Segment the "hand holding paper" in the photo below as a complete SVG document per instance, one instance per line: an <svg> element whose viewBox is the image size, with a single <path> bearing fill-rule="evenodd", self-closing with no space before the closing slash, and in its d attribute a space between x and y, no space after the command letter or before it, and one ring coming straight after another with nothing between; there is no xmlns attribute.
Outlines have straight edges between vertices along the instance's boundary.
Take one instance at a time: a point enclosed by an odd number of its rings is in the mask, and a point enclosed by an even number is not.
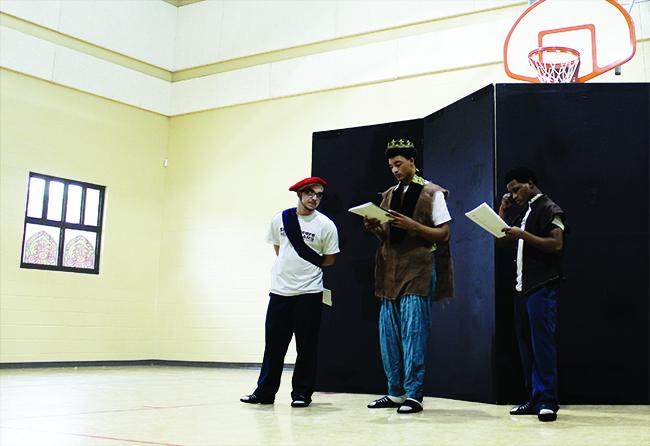
<svg viewBox="0 0 650 446"><path fill-rule="evenodd" d="M497 238L501 238L505 236L504 229L509 227L498 214L496 214L484 201L483 203L465 214L469 218L475 223L493 235Z"/></svg>
<svg viewBox="0 0 650 446"><path fill-rule="evenodd" d="M388 213L388 211L370 202L368 202L361 205L350 208L349 212L365 217L369 219L377 219L382 224L387 222L393 219Z"/></svg>

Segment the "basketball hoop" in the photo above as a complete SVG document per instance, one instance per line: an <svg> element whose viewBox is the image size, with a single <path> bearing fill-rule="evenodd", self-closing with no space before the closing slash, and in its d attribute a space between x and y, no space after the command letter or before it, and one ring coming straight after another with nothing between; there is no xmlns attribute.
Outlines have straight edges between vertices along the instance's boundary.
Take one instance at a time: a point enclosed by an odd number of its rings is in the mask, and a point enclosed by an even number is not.
<svg viewBox="0 0 650 446"><path fill-rule="evenodd" d="M534 68L537 73L537 77L541 83L568 83L577 82L580 63L580 54L577 50L566 47L555 46L553 47L540 47L535 49L528 54L529 64Z"/></svg>
<svg viewBox="0 0 650 446"><path fill-rule="evenodd" d="M515 79L531 82L586 82L631 60L635 53L637 40L634 23L628 11L616 0L569 1L565 0L536 0L521 15L512 26L504 43L503 53L504 69L507 75ZM558 51L544 52L548 48ZM567 72L574 69L573 74ZM537 48L535 52L530 51Z"/></svg>

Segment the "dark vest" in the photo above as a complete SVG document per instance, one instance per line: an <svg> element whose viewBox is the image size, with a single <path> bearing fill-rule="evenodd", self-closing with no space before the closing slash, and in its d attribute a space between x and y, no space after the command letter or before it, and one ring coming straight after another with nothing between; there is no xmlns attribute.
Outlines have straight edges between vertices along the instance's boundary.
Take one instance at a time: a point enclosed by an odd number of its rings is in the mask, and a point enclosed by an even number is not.
<svg viewBox="0 0 650 446"><path fill-rule="evenodd" d="M438 242L436 251L432 253L433 243L402 230L397 237L391 235L392 227L387 223L382 226L385 236L376 253L375 272L375 295L380 298L397 299L404 295L411 294L426 296L433 294L434 301L453 297L453 269L448 242ZM447 196L448 191L432 183L428 183L422 186L414 184L409 186L409 190L420 190L419 195L415 197L414 208L411 215L401 212L417 221L433 228L432 214L434 195L435 191L441 191ZM393 187L382 193L382 207L394 209L398 207L392 201L394 189ZM436 289L432 290L432 275L434 260L434 255L437 277ZM410 207L405 202L403 207ZM411 199L405 196L404 201Z"/></svg>
<svg viewBox="0 0 650 446"><path fill-rule="evenodd" d="M545 285L556 284L562 277L562 253L556 254L543 252L524 242L523 257L522 292L528 294ZM556 226L551 223L555 216L559 216L565 226L563 237L567 229L565 215L561 208L544 194L532 203L530 213L526 221L525 230L537 236L548 237L552 229ZM514 221L512 226L520 226L527 209L524 209Z"/></svg>

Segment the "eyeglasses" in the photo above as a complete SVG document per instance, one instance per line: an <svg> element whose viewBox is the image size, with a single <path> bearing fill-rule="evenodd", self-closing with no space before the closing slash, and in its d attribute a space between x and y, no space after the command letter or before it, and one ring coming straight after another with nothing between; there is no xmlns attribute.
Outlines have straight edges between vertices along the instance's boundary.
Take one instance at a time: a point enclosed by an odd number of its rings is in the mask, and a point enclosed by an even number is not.
<svg viewBox="0 0 650 446"><path fill-rule="evenodd" d="M310 198L315 198L319 199L319 200L323 198L324 194L323 192L315 192L314 190L310 189L305 189L301 191L301 192L305 194Z"/></svg>

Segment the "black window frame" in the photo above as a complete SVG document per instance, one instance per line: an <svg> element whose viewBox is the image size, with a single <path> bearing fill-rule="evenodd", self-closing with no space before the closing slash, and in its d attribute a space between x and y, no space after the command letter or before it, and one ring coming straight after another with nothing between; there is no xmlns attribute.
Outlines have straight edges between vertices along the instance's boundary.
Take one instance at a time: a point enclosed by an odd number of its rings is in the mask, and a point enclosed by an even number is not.
<svg viewBox="0 0 650 446"><path fill-rule="evenodd" d="M21 247L20 268L83 273L99 275L101 246L101 240L103 225L103 216L106 187L91 183L63 178L29 171L25 209L25 219L23 229L23 238ZM24 255L26 231L26 227L28 223L57 228L60 230L57 260L57 265L44 265L24 262ZM81 230L96 233L95 254L95 264L93 269L63 266L63 254L65 242L65 229ZM28 210L31 178L39 178L45 180L41 218L27 216ZM61 221L47 219L49 199L49 184L53 181L64 183L61 214ZM82 191L80 215L80 223L66 223L68 194L70 185L82 187ZM86 192L88 188L99 190L99 197L97 221L97 226L84 224L85 216Z"/></svg>

